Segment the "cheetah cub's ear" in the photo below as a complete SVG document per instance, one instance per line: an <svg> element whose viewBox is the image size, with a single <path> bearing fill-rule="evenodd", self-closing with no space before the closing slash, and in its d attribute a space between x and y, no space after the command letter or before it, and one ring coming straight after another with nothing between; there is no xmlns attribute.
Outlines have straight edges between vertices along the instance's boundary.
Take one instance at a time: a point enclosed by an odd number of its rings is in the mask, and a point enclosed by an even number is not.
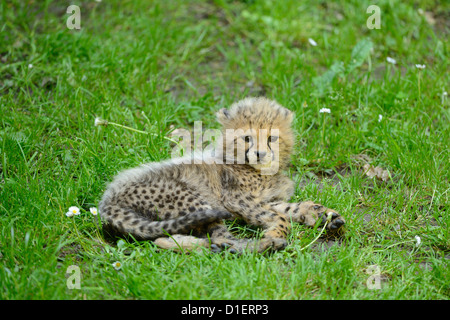
<svg viewBox="0 0 450 320"><path fill-rule="evenodd" d="M294 116L294 112L291 111L291 110L284 108L283 107L284 111L284 114L286 122L290 125L292 124Z"/></svg>
<svg viewBox="0 0 450 320"><path fill-rule="evenodd" d="M230 114L228 110L229 109L223 108L216 113L216 117L219 123L223 125L224 125L225 122L230 119Z"/></svg>

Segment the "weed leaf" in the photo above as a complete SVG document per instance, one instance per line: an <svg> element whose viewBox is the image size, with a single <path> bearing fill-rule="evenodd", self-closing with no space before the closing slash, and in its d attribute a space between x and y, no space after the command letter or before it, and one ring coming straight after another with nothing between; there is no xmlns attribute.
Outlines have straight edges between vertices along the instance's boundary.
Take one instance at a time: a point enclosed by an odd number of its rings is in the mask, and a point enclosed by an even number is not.
<svg viewBox="0 0 450 320"><path fill-rule="evenodd" d="M369 57L371 49L373 48L373 44L369 39L365 38L364 38L356 44L352 51L351 58L351 60L348 66L347 71L348 75L350 73L357 68L361 66L368 57Z"/></svg>
<svg viewBox="0 0 450 320"><path fill-rule="evenodd" d="M325 93L329 92L331 88L331 84L334 78L338 75L338 76L342 76L344 73L344 66L343 62L339 61L333 64L323 75L313 78L313 82L316 87L314 94L320 97L324 95Z"/></svg>

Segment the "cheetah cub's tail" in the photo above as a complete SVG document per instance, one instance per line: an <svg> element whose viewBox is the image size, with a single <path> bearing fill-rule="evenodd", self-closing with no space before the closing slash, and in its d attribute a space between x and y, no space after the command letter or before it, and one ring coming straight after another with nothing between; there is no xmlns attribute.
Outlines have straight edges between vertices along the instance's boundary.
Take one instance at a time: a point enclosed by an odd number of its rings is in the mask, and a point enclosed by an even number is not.
<svg viewBox="0 0 450 320"><path fill-rule="evenodd" d="M188 234L194 228L232 217L231 213L227 211L210 209L209 210L193 212L181 217L162 221L154 221L142 215L137 213L130 209L121 207L117 205L103 205L102 202L99 206L99 213L102 218L105 231L111 235L123 235L130 234L138 240L153 240L159 237L176 234Z"/></svg>

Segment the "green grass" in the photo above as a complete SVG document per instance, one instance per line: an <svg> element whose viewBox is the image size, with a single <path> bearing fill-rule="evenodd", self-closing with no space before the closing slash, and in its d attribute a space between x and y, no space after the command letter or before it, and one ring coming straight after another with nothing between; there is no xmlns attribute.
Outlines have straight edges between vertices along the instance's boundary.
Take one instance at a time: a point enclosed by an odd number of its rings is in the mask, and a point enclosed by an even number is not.
<svg viewBox="0 0 450 320"><path fill-rule="evenodd" d="M74 1L16 1L0 3L0 299L417 299L448 299L450 295L450 252L449 177L450 116L449 99L442 94L449 90L448 5L441 1L222 1ZM266 95L296 112L295 128L299 136L290 173L297 182L296 199L309 199L339 210L347 221L346 232L338 239L326 235L303 251L321 230L295 225L286 250L269 255L249 254L244 255L197 253L185 255L159 250L150 242L106 243L88 208L96 206L108 181L121 169L169 158L172 145L163 138L174 128L190 128L197 119L209 128L216 127L214 111L248 95ZM369 180L361 168L368 161L389 171L390 181ZM151 137L114 127L94 127L95 116L157 134ZM81 31L66 29L67 5L78 4L81 9ZM377 4L381 9L381 30L366 28L368 5ZM66 287L66 269L73 264L81 270L81 290ZM381 290L367 288L368 272L374 264L380 269ZM64 213L73 205L82 208L82 215L68 219ZM232 226L239 235L259 234L253 228ZM111 266L116 260L124 265L118 271ZM396 58L396 66L386 62L386 57ZM319 113L320 108L331 108L331 114ZM425 70L418 70L414 64L426 64ZM415 236L421 236L420 247L415 245ZM309 45L308 38L314 39L318 46Z"/></svg>

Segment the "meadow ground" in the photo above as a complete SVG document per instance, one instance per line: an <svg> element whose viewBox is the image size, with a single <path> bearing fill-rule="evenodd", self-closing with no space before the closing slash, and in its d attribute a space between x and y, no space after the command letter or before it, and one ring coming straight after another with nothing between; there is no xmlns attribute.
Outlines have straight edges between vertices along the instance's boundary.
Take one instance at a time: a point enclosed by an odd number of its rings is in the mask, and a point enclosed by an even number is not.
<svg viewBox="0 0 450 320"><path fill-rule="evenodd" d="M0 299L441 299L450 298L449 129L449 4L444 1L199 1L154 1L136 0L114 1L14 1L0 2ZM305 249L321 231L295 224L286 250L270 254L193 253L189 255L159 250L150 242L106 242L88 208L96 207L106 184L118 171L145 162L170 158L171 145L165 138L175 128L192 128L194 121L202 120L204 128L217 128L214 111L244 97L261 95L273 98L296 113L295 127L298 139L289 174L299 183L293 201L309 199L340 211L346 219L346 232L338 238L325 235ZM67 29L67 7L72 4L80 6L81 30ZM380 29L368 29L366 9L373 3L380 8ZM154 134L145 135L111 126L94 127L96 116ZM257 236L260 230L230 223L230 228L240 236ZM364 169L371 165L387 171L372 179ZM80 289L69 289L70 277L80 271ZM71 205L81 207L81 214L70 218L65 215ZM117 260L122 264L118 271L113 265ZM318 112L327 107L331 113Z"/></svg>

